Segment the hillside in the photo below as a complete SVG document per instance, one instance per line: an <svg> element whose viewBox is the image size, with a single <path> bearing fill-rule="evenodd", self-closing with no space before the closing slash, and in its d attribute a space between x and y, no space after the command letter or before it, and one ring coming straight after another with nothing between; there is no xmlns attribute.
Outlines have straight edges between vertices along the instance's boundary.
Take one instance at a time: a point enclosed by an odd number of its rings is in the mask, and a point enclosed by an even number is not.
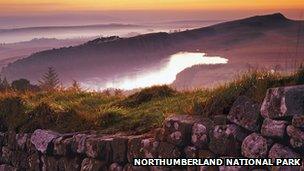
<svg viewBox="0 0 304 171"><path fill-rule="evenodd" d="M73 79L80 81L89 80L93 78L112 79L122 74L127 74L132 72L138 68L147 67L151 67L170 55L182 51L195 51L199 50L214 55L219 55L229 59L229 63L224 67L229 67L240 66L236 69L244 69L248 63L265 64L265 66L274 65L273 61L274 57L280 65L286 62L287 53L294 50L298 34L299 25L303 21L293 21L286 18L281 14L272 14L274 15L258 16L244 19L215 25L208 27L176 33L160 33L148 34L129 38L125 38L109 41L94 43L88 43L78 46L49 50L36 53L26 58L17 61L9 65L2 70L2 74L12 80L20 78L26 78L35 82L48 67L53 66L59 74L64 84L68 83ZM190 87L199 83L188 82ZM176 84L177 88L181 87L185 83ZM304 59L297 56L292 56L296 59ZM285 58L279 59L278 54ZM232 69L232 75L237 71ZM303 51L299 51L298 54L303 54ZM194 75L197 73L192 73L189 75Z"/></svg>
<svg viewBox="0 0 304 171"><path fill-rule="evenodd" d="M143 170L151 170L152 167L136 167L132 165L133 158L207 158L211 157L218 158L253 158L303 158L304 138L303 124L304 68L300 68L297 72L289 75L260 71L249 72L228 84L222 85L214 89L207 89L185 92L178 92L166 86L157 86L148 88L126 97L118 94L114 95L98 92L88 92L72 89L57 89L50 91L22 92L9 89L0 93L0 146L2 150L0 157L0 169L5 170L107 170ZM289 167L293 170L302 170L303 165L291 166L247 166L237 166L238 170L254 170L258 169L271 170L285 170ZM221 166L211 166L217 170L235 170L236 166ZM190 166L196 170L205 166ZM178 167L178 170L184 170L190 167ZM158 167L167 170L176 167Z"/></svg>

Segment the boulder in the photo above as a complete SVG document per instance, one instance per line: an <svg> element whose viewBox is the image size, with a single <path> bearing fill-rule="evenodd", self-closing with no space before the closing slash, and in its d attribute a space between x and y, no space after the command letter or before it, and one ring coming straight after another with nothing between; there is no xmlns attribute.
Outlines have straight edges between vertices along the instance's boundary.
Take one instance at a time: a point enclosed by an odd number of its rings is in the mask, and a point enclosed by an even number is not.
<svg viewBox="0 0 304 171"><path fill-rule="evenodd" d="M178 146L184 146L188 145L191 141L191 134L192 126L195 122L199 122L201 119L202 118L198 116L182 115L173 115L175 116L168 117L164 122L164 127L163 125L164 131L164 138L166 141Z"/></svg>
<svg viewBox="0 0 304 171"><path fill-rule="evenodd" d="M28 143L27 145L28 140L30 140L31 135L29 134L25 134L19 133L21 134L16 134L17 149L20 150L26 150L27 148L27 147Z"/></svg>
<svg viewBox="0 0 304 171"><path fill-rule="evenodd" d="M34 144L31 142L31 138L29 138L31 137L27 138L26 147L26 151L25 149L26 153L30 155L30 154L39 153L39 152L36 148Z"/></svg>
<svg viewBox="0 0 304 171"><path fill-rule="evenodd" d="M273 119L289 117L296 115L302 115L304 112L304 85L300 85L298 86L281 87L268 89L267 92L266 96L261 107L261 115L266 118L269 118Z"/></svg>
<svg viewBox="0 0 304 171"><path fill-rule="evenodd" d="M13 151L11 150L6 146L4 146L3 148L2 146L1 158L1 162L2 162L6 164L11 164L12 159L13 155Z"/></svg>
<svg viewBox="0 0 304 171"><path fill-rule="evenodd" d="M72 158L63 157L58 160L58 164L59 170L67 171L80 170L81 168L81 162L82 162L80 158L76 157Z"/></svg>
<svg viewBox="0 0 304 171"><path fill-rule="evenodd" d="M258 131L260 126L260 113L259 109L260 109L259 105L252 100L245 96L241 96L237 98L237 99L234 103L227 117L231 122L236 124L242 127L251 131Z"/></svg>
<svg viewBox="0 0 304 171"><path fill-rule="evenodd" d="M304 114L300 115L294 115L292 120L292 124L293 126L301 129L304 130Z"/></svg>
<svg viewBox="0 0 304 171"><path fill-rule="evenodd" d="M14 167L9 165L3 164L4 165L0 165L0 171L17 171L17 168Z"/></svg>
<svg viewBox="0 0 304 171"><path fill-rule="evenodd" d="M106 162L110 162L112 158L111 150L111 146L110 144L113 140L113 138L107 137L90 137L92 138L87 138L85 142L85 152L88 157L93 158L100 158L106 161Z"/></svg>
<svg viewBox="0 0 304 171"><path fill-rule="evenodd" d="M29 155L27 160L28 162L28 170L35 171L40 170L40 158L38 154L36 153Z"/></svg>
<svg viewBox="0 0 304 171"><path fill-rule="evenodd" d="M127 162L127 147L128 139L125 137L114 137L112 141L110 143L112 154L112 159L111 161L116 163L123 164Z"/></svg>
<svg viewBox="0 0 304 171"><path fill-rule="evenodd" d="M267 157L268 153L269 150L272 144L272 141L269 139L264 138L264 137L259 134L255 133L253 133L246 137L242 144L242 155L249 158L263 158Z"/></svg>
<svg viewBox="0 0 304 171"><path fill-rule="evenodd" d="M143 153L143 157L146 158L153 158L157 157L158 153L159 142L157 140L156 142L154 138L145 138L147 139L143 139L141 143L141 146L140 151L141 149Z"/></svg>
<svg viewBox="0 0 304 171"><path fill-rule="evenodd" d="M243 171L248 170L242 166L219 166L219 171Z"/></svg>
<svg viewBox="0 0 304 171"><path fill-rule="evenodd" d="M264 136L274 138L284 138L286 128L288 124L288 122L287 121L277 120L273 120L268 118L264 118L266 119L264 120L261 128L261 134Z"/></svg>
<svg viewBox="0 0 304 171"><path fill-rule="evenodd" d="M0 148L4 145L5 139L5 134L0 132Z"/></svg>
<svg viewBox="0 0 304 171"><path fill-rule="evenodd" d="M201 158L214 158L215 156L215 154L209 150L199 150L198 153L198 157Z"/></svg>
<svg viewBox="0 0 304 171"><path fill-rule="evenodd" d="M28 161L27 157L28 157L26 153L22 151L13 151L12 154L11 158L11 162L12 166L13 166L21 170L25 170L29 167L28 165Z"/></svg>
<svg viewBox="0 0 304 171"><path fill-rule="evenodd" d="M245 133L243 129L242 130L239 126L232 124L228 124L230 125L216 125L213 130L210 131L210 138L209 149L214 153L218 155L238 156L240 153L240 145L242 140L246 137L247 133Z"/></svg>
<svg viewBox="0 0 304 171"><path fill-rule="evenodd" d="M224 125L228 124L229 120L228 121L227 115L214 115L212 118L214 125Z"/></svg>
<svg viewBox="0 0 304 171"><path fill-rule="evenodd" d="M123 171L123 167L117 163L112 163L109 167L108 171Z"/></svg>
<svg viewBox="0 0 304 171"><path fill-rule="evenodd" d="M199 149L203 149L208 147L209 137L209 131L213 129L212 121L208 120L203 121L197 122L193 124L192 129L191 142L193 145L194 146Z"/></svg>
<svg viewBox="0 0 304 171"><path fill-rule="evenodd" d="M71 149L73 153L81 154L85 154L86 139L90 138L91 137L95 137L97 136L93 135L79 134L81 133L74 135L73 138L74 140L71 145Z"/></svg>
<svg viewBox="0 0 304 171"><path fill-rule="evenodd" d="M52 141L56 138L60 136L60 134L49 130L43 130L39 129L35 131L34 132L31 136L31 143L35 146L37 150L44 154L48 152L48 151L52 151L52 145L53 147Z"/></svg>
<svg viewBox="0 0 304 171"><path fill-rule="evenodd" d="M9 131L5 134L4 145L6 146L10 149L12 150L16 150L17 148L16 133L15 131Z"/></svg>
<svg viewBox="0 0 304 171"><path fill-rule="evenodd" d="M154 137L156 141L165 141L165 129L163 128L159 128L155 129L154 133Z"/></svg>
<svg viewBox="0 0 304 171"><path fill-rule="evenodd" d="M65 156L72 155L73 151L72 150L72 144L74 143L75 139L74 137L66 136L62 136L57 138L54 140L54 146L53 153L54 155Z"/></svg>
<svg viewBox="0 0 304 171"><path fill-rule="evenodd" d="M161 142L159 143L158 152L158 157L161 158L179 158L181 156L181 152L179 148L176 146L167 142Z"/></svg>
<svg viewBox="0 0 304 171"><path fill-rule="evenodd" d="M42 167L42 171L48 171L53 170L51 171L55 170L54 171L59 169L59 162L55 157L51 156L42 155L41 157Z"/></svg>
<svg viewBox="0 0 304 171"><path fill-rule="evenodd" d="M290 145L294 148L300 149L300 150L304 151L304 131L301 130L297 128L292 125L289 125L287 128L287 133L290 138Z"/></svg>
<svg viewBox="0 0 304 171"><path fill-rule="evenodd" d="M141 143L144 138L145 140L145 136L142 135L136 136L129 137L128 143L128 147L127 158L130 164L131 163L133 162L133 158L138 158L143 157L143 151L141 147Z"/></svg>
<svg viewBox="0 0 304 171"><path fill-rule="evenodd" d="M175 169L175 168L163 166L151 166L150 169L150 171L179 171Z"/></svg>
<svg viewBox="0 0 304 171"><path fill-rule="evenodd" d="M302 170L301 170L300 166L271 166L271 171L304 171Z"/></svg>
<svg viewBox="0 0 304 171"><path fill-rule="evenodd" d="M123 171L149 171L151 170L147 167L139 166L134 166L131 164L126 164L123 169Z"/></svg>
<svg viewBox="0 0 304 171"><path fill-rule="evenodd" d="M269 153L268 157L273 159L278 158L298 158L302 157L290 148L287 146L277 143L273 145L269 152Z"/></svg>
<svg viewBox="0 0 304 171"><path fill-rule="evenodd" d="M127 156L129 163L131 163L133 162L133 158L154 158L158 156L157 149L159 144L158 140L157 142L154 138L148 138L144 135L139 135L141 136L135 136L129 137L128 145L128 149Z"/></svg>
<svg viewBox="0 0 304 171"><path fill-rule="evenodd" d="M94 159L88 158L86 158L82 161L81 166L81 171L100 171L107 170L106 164L105 162Z"/></svg>
<svg viewBox="0 0 304 171"><path fill-rule="evenodd" d="M253 170L251 169L250 169L246 166L231 166L221 165L223 166L219 166L219 170L217 171L242 171ZM223 157L219 157L225 160L226 159L230 158L234 158L235 157L225 156L221 156Z"/></svg>
<svg viewBox="0 0 304 171"><path fill-rule="evenodd" d="M187 157L185 158L196 158L198 153L198 151L196 147L190 146L186 146L188 147L185 147L184 152L185 156Z"/></svg>
<svg viewBox="0 0 304 171"><path fill-rule="evenodd" d="M198 170L192 170L195 171L219 171L219 168L216 166L200 166L196 169Z"/></svg>

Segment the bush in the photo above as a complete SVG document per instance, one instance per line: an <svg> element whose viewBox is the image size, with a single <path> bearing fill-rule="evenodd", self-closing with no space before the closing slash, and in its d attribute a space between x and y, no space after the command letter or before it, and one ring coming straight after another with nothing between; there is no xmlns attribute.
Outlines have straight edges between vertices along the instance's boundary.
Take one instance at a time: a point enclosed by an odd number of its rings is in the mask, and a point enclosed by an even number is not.
<svg viewBox="0 0 304 171"><path fill-rule="evenodd" d="M296 77L296 83L299 84L304 84L304 65L302 64L299 68L295 75Z"/></svg>
<svg viewBox="0 0 304 171"><path fill-rule="evenodd" d="M157 98L164 98L172 96L176 94L176 91L165 85L166 86L155 86L148 88L146 88L128 97L122 101L122 105L126 107L135 107L143 103L145 103Z"/></svg>
<svg viewBox="0 0 304 171"><path fill-rule="evenodd" d="M32 132L37 129L49 129L53 126L54 126L56 118L56 113L48 104L44 103L40 103L39 105L35 107L32 111L30 111L28 115L28 119L26 123L22 126L21 131L24 132Z"/></svg>
<svg viewBox="0 0 304 171"><path fill-rule="evenodd" d="M18 129L19 126L23 124L26 119L25 109L26 109L24 102L20 97L7 97L9 98L2 99L0 102L0 115L1 127L2 131L10 129L10 130L14 130Z"/></svg>
<svg viewBox="0 0 304 171"><path fill-rule="evenodd" d="M29 81L25 79L21 79L13 81L11 85L14 90L21 91L25 91L29 90L29 89L31 85L30 86L30 81Z"/></svg>

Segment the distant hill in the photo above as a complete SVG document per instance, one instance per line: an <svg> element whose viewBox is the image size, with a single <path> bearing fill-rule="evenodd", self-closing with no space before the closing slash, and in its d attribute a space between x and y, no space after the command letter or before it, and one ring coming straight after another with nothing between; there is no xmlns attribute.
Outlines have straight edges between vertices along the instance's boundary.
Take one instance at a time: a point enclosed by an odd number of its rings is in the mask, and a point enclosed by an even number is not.
<svg viewBox="0 0 304 171"><path fill-rule="evenodd" d="M0 33L16 32L31 31L45 31L60 30L64 29L72 31L74 30L85 29L90 29L94 28L96 29L113 28L117 27L119 28L128 27L126 28L135 27L143 27L139 25L125 24L121 24L113 23L111 24L102 24L90 25L86 25L80 26L82 25L76 26L51 26L33 27L16 28L6 29L0 29Z"/></svg>
<svg viewBox="0 0 304 171"><path fill-rule="evenodd" d="M81 44L91 39L87 38L69 39L59 39L51 38L49 39L45 38L37 39L37 38L29 41L25 41L16 43L0 44L0 68L1 68L7 64L14 61L28 56L35 52L49 49L62 47L65 46L73 46Z"/></svg>
<svg viewBox="0 0 304 171"><path fill-rule="evenodd" d="M303 21L295 21L287 19L280 13L270 15L258 16L219 24L207 27L175 33L157 33L149 34L128 38L120 38L109 41L94 41L77 46L55 49L39 52L10 64L2 70L2 75L6 76L11 80L22 78L26 78L32 81L36 81L47 68L51 66L55 68L61 77L61 79L65 84L70 82L73 79L80 81L90 78L114 78L118 75L127 73L135 70L140 67L149 67L172 54L182 51L195 51L199 50L212 55L221 55L229 59L229 64L245 64L251 60L264 62L259 59L265 59L272 57L274 52L278 55L278 49L294 47L298 34L299 24Z"/></svg>

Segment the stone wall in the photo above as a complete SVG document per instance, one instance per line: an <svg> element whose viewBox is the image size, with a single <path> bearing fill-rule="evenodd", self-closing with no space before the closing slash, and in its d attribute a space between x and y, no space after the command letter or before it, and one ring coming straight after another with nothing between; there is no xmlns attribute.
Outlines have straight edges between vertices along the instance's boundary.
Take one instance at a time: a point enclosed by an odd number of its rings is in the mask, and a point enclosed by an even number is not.
<svg viewBox="0 0 304 171"><path fill-rule="evenodd" d="M243 96L239 97L234 103L228 116L220 115L216 116L211 119L203 118L199 116L179 115L173 115L165 120L162 128L156 129L154 135L149 134L134 136L112 135L103 135L92 132L82 132L66 134L61 134L48 130L37 130L31 134L16 134L9 132L0 134L0 171L21 170L57 170L68 171L76 170L89 171L93 170L128 171L142 171L183 170L194 171L198 170L202 171L207 170L229 170L233 171L244 170L293 170L298 171L304 168L296 167L229 167L225 166L217 167L195 167L181 168L149 167L135 167L131 165L133 157L142 158L198 158L215 157L282 158L304 157L304 86L294 86L269 89L262 105L256 104L248 98Z"/></svg>

